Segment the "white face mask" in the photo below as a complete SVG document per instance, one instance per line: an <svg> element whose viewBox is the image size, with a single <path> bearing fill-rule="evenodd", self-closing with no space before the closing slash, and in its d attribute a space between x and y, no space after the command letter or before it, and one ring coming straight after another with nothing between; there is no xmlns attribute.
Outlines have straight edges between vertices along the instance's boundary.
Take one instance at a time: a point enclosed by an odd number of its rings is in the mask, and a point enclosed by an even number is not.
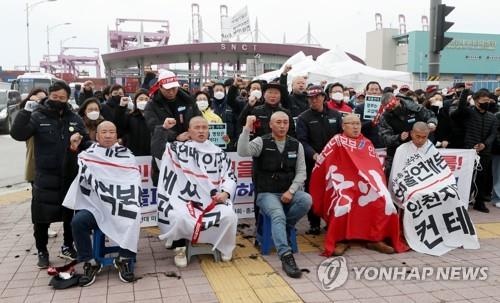
<svg viewBox="0 0 500 303"><path fill-rule="evenodd" d="M344 96L343 99L344 102L348 103L350 100L351 99L347 96Z"/></svg>
<svg viewBox="0 0 500 303"><path fill-rule="evenodd" d="M218 91L214 93L214 98L218 100L222 100L223 99L225 95L224 92Z"/></svg>
<svg viewBox="0 0 500 303"><path fill-rule="evenodd" d="M335 92L330 95L331 99L332 99L339 102L343 100L344 96L343 93L339 92Z"/></svg>
<svg viewBox="0 0 500 303"><path fill-rule="evenodd" d="M443 106L443 101L436 101L431 105L436 106L439 108L442 108Z"/></svg>
<svg viewBox="0 0 500 303"><path fill-rule="evenodd" d="M100 112L98 111L90 111L92 112L87 112L86 115L88 119L93 120L97 120L99 118L100 114Z"/></svg>
<svg viewBox="0 0 500 303"><path fill-rule="evenodd" d="M201 111L205 111L208 107L208 101L206 100L199 100L201 101L196 101L198 107Z"/></svg>
<svg viewBox="0 0 500 303"><path fill-rule="evenodd" d="M140 110L144 110L147 104L147 101L138 101L137 104L137 108Z"/></svg>
<svg viewBox="0 0 500 303"><path fill-rule="evenodd" d="M261 90L253 90L252 92L251 90L250 96L253 96L257 98L258 99L260 99L262 97L262 93Z"/></svg>

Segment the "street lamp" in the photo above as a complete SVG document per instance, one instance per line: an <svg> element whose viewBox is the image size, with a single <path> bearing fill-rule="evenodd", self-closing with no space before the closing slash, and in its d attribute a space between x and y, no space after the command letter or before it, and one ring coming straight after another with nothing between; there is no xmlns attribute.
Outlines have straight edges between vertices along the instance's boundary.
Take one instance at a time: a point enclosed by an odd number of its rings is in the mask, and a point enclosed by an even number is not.
<svg viewBox="0 0 500 303"><path fill-rule="evenodd" d="M76 37L78 36L72 36L65 39L61 40L60 41L60 47L62 53L62 48L64 43L69 40L74 39L78 38Z"/></svg>
<svg viewBox="0 0 500 303"><path fill-rule="evenodd" d="M26 9L25 7L26 13L26 17L27 37L27 57L28 63L27 61L28 67L27 65L28 72L31 72L31 63L30 48L30 44L29 25L29 10L40 4L47 2L53 2L57 0L42 0L37 2L30 4L26 1Z"/></svg>
<svg viewBox="0 0 500 303"><path fill-rule="evenodd" d="M50 62L50 49L49 45L50 41L49 36L50 31L56 28L57 27L65 25L71 25L71 23L69 22L64 22L66 23L62 23L49 27L49 25L47 25L47 30L46 28L47 34L47 62Z"/></svg>

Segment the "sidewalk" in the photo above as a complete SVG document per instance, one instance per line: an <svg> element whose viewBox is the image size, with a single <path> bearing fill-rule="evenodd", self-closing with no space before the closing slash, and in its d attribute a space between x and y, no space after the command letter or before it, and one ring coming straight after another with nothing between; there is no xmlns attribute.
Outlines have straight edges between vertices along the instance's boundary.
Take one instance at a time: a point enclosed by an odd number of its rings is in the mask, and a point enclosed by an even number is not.
<svg viewBox="0 0 500 303"><path fill-rule="evenodd" d="M0 285L0 302L135 302L283 302L464 302L500 302L500 210L490 206L491 213L486 215L471 210L471 216L480 237L481 250L457 249L440 258L412 252L401 254L385 255L360 247L352 247L345 255L349 266L380 266L384 265L403 266L488 266L488 279L484 281L380 281L354 280L354 271L350 269L347 283L332 291L323 291L316 273L317 267L325 258L319 255L323 237L305 236L306 222L302 221L299 227L298 238L300 253L295 256L299 267L310 270L300 279L289 279L281 269L281 263L275 254L262 258L253 245L253 220L240 222L238 244L233 261L228 263L214 263L211 257L194 258L187 268L178 270L173 264L173 252L165 249L164 244L157 239L157 229L151 228L142 230L140 240L136 275L142 278L131 284L122 284L113 268L104 269L98 276L95 284L86 288L77 287L65 290L53 290L48 284L50 279L45 270L38 270L35 265L37 260L30 217L29 192L0 198ZM51 226L59 232L58 238L49 239L50 262L58 266L63 265L64 261L57 257L62 241L62 225L58 223Z"/></svg>

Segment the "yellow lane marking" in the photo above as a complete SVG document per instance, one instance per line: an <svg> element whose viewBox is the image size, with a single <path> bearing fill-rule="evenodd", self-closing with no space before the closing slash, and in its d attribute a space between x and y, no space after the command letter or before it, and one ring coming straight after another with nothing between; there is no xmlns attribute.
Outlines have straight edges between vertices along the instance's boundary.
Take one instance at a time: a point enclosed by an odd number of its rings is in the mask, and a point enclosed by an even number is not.
<svg viewBox="0 0 500 303"><path fill-rule="evenodd" d="M500 238L500 223L481 223L479 224L475 224L476 230L480 239L487 239Z"/></svg>

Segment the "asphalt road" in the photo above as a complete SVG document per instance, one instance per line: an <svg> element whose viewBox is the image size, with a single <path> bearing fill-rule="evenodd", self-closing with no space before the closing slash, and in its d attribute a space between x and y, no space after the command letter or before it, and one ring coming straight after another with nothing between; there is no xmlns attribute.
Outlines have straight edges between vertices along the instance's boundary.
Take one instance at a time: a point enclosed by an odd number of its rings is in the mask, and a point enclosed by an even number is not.
<svg viewBox="0 0 500 303"><path fill-rule="evenodd" d="M1 190L14 185L18 185L25 182L24 177L25 153L26 149L25 142L18 142L11 138L10 135L0 135L0 190Z"/></svg>

